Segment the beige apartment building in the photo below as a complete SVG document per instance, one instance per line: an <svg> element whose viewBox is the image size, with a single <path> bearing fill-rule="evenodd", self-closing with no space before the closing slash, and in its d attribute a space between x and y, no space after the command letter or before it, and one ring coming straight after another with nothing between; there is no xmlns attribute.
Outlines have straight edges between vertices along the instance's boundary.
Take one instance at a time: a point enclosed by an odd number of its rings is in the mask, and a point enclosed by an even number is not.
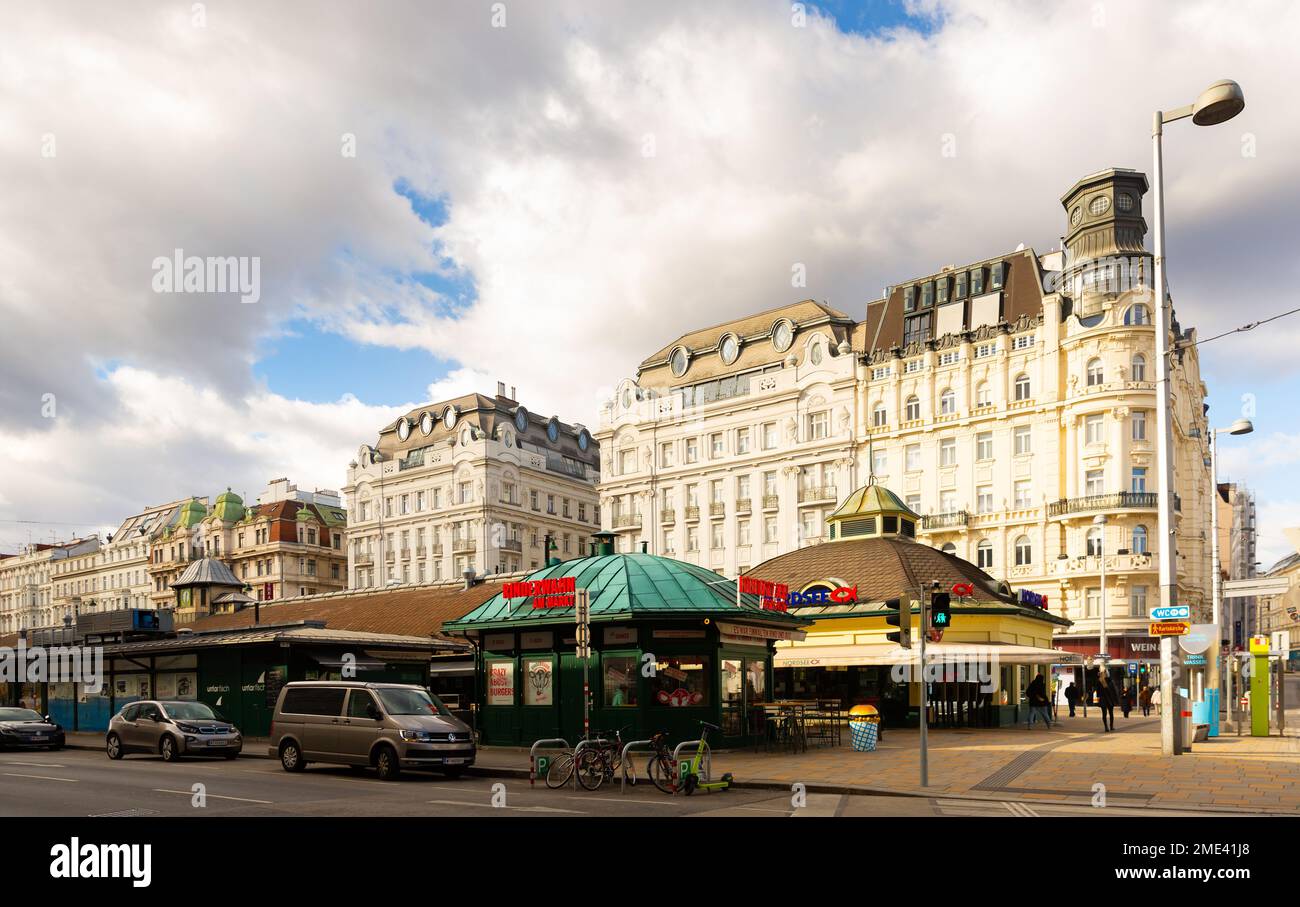
<svg viewBox="0 0 1300 907"><path fill-rule="evenodd" d="M146 609L156 606L150 593L149 560L150 533L184 502L179 501L147 508L125 519L114 533L95 549L54 562L53 571L53 596L54 608L59 617L131 608Z"/></svg>
<svg viewBox="0 0 1300 907"><path fill-rule="evenodd" d="M810 300L683 335L646 358L602 410L599 438L605 458L600 491L607 527L623 536L624 551L639 544L733 576L772 556L826 539L825 521L839 499L874 475L924 518L916 531L923 542L954 552L1017 587L1046 598L1046 608L1075 622L1059 645L1095 653L1103 599L1102 558L1109 648L1118 658L1148 659L1147 615L1158 594L1156 420L1152 272L1141 209L1147 179L1136 171L1111 169L1084 177L1061 198L1066 224L1064 248L1041 256L1026 248L936 271L892 286L857 318ZM1179 600L1208 615L1209 497L1205 415L1194 333L1174 325L1173 381Z"/></svg>
<svg viewBox="0 0 1300 907"><path fill-rule="evenodd" d="M586 552L589 534L600 527L596 488L599 477L599 448L585 427L531 413L499 384L496 397L474 394L416 408L382 429L375 446L363 445L349 467L344 493L348 509L348 586L367 587L457 579L466 572L505 573L540 568L547 561L546 537L554 539L553 557L570 558Z"/></svg>
<svg viewBox="0 0 1300 907"><path fill-rule="evenodd" d="M55 605L54 575L56 567L69 559L79 559L98 550L100 539L92 537L53 544L30 544L20 553L0 556L0 633L14 633L19 631L61 626L65 611Z"/></svg>

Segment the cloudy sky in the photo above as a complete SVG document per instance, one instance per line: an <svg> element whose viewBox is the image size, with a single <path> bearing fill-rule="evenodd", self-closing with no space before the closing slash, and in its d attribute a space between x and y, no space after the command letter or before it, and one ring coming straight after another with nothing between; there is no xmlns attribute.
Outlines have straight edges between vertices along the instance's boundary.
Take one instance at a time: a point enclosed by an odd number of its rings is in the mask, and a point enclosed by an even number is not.
<svg viewBox="0 0 1300 907"><path fill-rule="evenodd" d="M1234 77L1248 96L1244 114L1213 130L1177 123L1166 137L1170 276L1180 320L1206 337L1296 306L1295 210L1300 194L1300 119L1294 115L1300 6L1289 2L836 2L793 9L791 2L468 1L453 3L8 3L0 36L0 354L0 551L113 524L142 505L232 487L252 498L272 476L337 489L354 450L404 407L505 381L532 410L595 426L600 402L643 356L688 328L812 296L857 316L884 285L1016 247L1054 248L1065 223L1058 198L1079 176L1110 165L1150 170L1150 111L1188 103L1211 80ZM1250 483L1260 495L1263 561L1287 553L1280 527L1300 524L1300 430L1295 424L1300 316L1206 344L1201 351L1216 425L1252 405L1258 433L1222 444L1223 476ZM152 262L179 249L195 255L260 258L261 299L244 305L236 294L156 293ZM807 290L790 288L792 264L807 266Z"/></svg>

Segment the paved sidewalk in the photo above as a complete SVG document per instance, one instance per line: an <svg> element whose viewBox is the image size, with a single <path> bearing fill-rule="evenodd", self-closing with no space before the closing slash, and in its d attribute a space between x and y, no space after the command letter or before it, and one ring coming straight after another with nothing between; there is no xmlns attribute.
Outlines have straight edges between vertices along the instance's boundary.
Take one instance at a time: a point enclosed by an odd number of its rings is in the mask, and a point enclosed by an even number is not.
<svg viewBox="0 0 1300 907"><path fill-rule="evenodd" d="M929 787L919 785L919 736L916 730L889 729L876 752L853 752L846 735L843 747L811 748L804 754L726 751L714 753L713 775L731 771L740 785L787 786L800 781L813 790L902 795L991 798L1092 805L1103 789L1107 805L1119 806L1300 813L1300 737L1223 737L1195 745L1190 755L1164 758L1160 752L1159 719L1134 713L1127 719L1117 715L1115 733L1103 733L1098 712L1087 717L1064 718L1054 727L941 730L929 732ZM484 770L527 770L527 749L481 747L477 767Z"/></svg>

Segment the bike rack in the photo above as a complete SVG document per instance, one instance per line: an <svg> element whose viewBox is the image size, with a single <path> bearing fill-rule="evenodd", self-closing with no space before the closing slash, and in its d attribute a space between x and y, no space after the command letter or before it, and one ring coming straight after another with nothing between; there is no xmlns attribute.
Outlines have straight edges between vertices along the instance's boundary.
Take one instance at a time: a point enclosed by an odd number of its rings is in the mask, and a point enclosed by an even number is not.
<svg viewBox="0 0 1300 907"><path fill-rule="evenodd" d="M530 748L529 756L530 760L530 787L535 786L536 772L535 764L536 751L544 745L548 748L554 744L563 744L564 750L568 750L570 746L566 740L562 738L546 738L535 741Z"/></svg>
<svg viewBox="0 0 1300 907"><path fill-rule="evenodd" d="M577 763L579 754L585 747L600 744L608 744L610 741L604 738L582 739L573 752L573 785L575 793L578 788L578 779Z"/></svg>
<svg viewBox="0 0 1300 907"><path fill-rule="evenodd" d="M711 747L704 741L705 754L701 762L701 774L705 782L711 781ZM682 742L675 747L673 754L674 763L680 763L680 753L684 747L697 747L702 742L699 738Z"/></svg>
<svg viewBox="0 0 1300 907"><path fill-rule="evenodd" d="M629 763L628 758L628 754L634 746L640 745L653 744L652 738L645 740L636 740L628 742L623 748L620 759L621 771L620 794L625 792ZM633 785L637 782L634 778Z"/></svg>

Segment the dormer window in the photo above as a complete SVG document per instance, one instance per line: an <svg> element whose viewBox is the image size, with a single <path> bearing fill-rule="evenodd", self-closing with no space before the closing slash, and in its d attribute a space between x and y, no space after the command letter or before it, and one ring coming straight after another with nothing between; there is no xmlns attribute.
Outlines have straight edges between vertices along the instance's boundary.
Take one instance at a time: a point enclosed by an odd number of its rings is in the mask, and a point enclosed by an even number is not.
<svg viewBox="0 0 1300 907"><path fill-rule="evenodd" d="M905 312L912 312L916 307L916 286L909 286L904 289L904 308Z"/></svg>
<svg viewBox="0 0 1300 907"><path fill-rule="evenodd" d="M922 285L922 295L921 306L927 308L933 304L934 292L934 285L931 281Z"/></svg>
<svg viewBox="0 0 1300 907"><path fill-rule="evenodd" d="M967 297L967 276L965 271L956 275L955 279L956 283L955 298L961 299Z"/></svg>
<svg viewBox="0 0 1300 907"><path fill-rule="evenodd" d="M937 300L939 304L947 303L949 299L949 281L947 277L943 277L936 280L937 294Z"/></svg>
<svg viewBox="0 0 1300 907"><path fill-rule="evenodd" d="M981 266L970 270L971 293L976 295L984 293L984 270Z"/></svg>
<svg viewBox="0 0 1300 907"><path fill-rule="evenodd" d="M990 288L995 290L1003 287L1005 276L1005 262L998 262L991 266L990 271Z"/></svg>

